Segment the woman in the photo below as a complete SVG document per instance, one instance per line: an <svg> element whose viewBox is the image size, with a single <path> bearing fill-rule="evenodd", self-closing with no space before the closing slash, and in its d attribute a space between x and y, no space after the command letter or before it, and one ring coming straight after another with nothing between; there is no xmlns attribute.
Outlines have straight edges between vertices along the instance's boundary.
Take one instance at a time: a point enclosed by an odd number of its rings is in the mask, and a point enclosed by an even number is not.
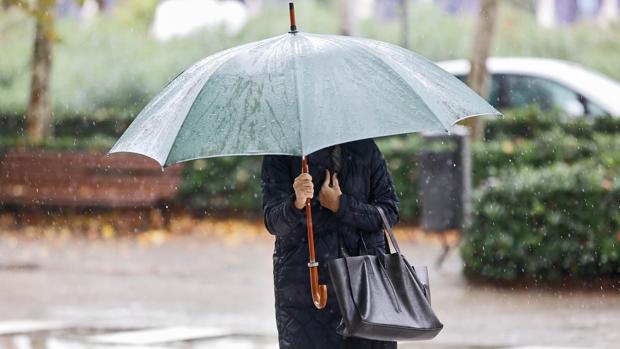
<svg viewBox="0 0 620 349"><path fill-rule="evenodd" d="M383 156L372 139L367 139L329 147L308 155L309 174L301 174L301 157L281 155L264 155L262 167L262 186L264 221L269 232L276 236L273 258L276 317L280 349L330 349L353 348L391 349L396 347L396 342L383 342L352 338L344 338L336 332L341 316L330 279L326 262L331 259L349 255L386 253L387 241L382 231L382 220L375 206L382 206L391 225L397 224L399 217L398 199ZM305 214L305 198L312 198L311 202L316 254L319 262L319 283L328 285L328 301L325 309L317 310L313 304L309 286L307 228Z"/></svg>

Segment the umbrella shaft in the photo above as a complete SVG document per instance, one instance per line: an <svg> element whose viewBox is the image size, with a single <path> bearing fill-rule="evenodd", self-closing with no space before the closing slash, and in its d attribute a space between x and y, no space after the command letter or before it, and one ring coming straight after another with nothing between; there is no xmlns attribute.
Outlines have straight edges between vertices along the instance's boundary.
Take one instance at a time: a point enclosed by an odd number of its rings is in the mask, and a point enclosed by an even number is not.
<svg viewBox="0 0 620 349"><path fill-rule="evenodd" d="M311 199L307 198L305 203L306 211L306 218L308 230L308 240L310 259L309 263L315 263L316 261L315 251L314 244L313 227L312 222L311 203ZM309 173L308 167L307 158L303 155L302 162L302 173Z"/></svg>
<svg viewBox="0 0 620 349"><path fill-rule="evenodd" d="M315 307L320 310L325 308L328 295L327 286L319 284L318 268L318 262L316 262L312 220L311 209L311 199L307 198L305 203L306 209L306 216L308 231L309 259L308 268L309 266L310 279L311 293ZM302 156L302 173L309 173L307 160L306 156Z"/></svg>
<svg viewBox="0 0 620 349"><path fill-rule="evenodd" d="M293 2L290 2L289 5L290 26L290 32L292 33L296 33L297 31L296 23L294 6Z"/></svg>

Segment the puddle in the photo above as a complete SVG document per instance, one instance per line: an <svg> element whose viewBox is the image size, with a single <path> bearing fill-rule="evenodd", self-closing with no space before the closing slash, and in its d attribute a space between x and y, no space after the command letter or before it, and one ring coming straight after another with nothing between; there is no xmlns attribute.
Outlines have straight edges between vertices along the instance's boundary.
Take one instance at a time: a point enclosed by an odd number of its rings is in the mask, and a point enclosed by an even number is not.
<svg viewBox="0 0 620 349"><path fill-rule="evenodd" d="M232 334L226 331L202 328L172 327L170 328L133 329L121 328L114 329L84 328L66 328L59 330L47 330L8 335L0 335L0 349L207 349L225 349L278 349L277 338L273 336Z"/></svg>

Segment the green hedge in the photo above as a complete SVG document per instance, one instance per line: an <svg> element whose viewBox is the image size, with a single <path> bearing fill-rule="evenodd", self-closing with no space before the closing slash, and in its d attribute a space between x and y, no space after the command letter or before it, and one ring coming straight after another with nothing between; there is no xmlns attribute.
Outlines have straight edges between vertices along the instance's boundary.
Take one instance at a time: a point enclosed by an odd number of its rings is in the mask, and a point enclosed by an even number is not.
<svg viewBox="0 0 620 349"><path fill-rule="evenodd" d="M177 203L196 212L209 213L209 212L254 213L261 211L261 198L260 173L262 157L258 156L238 156L195 160L188 163L183 173L182 183L177 198Z"/></svg>
<svg viewBox="0 0 620 349"><path fill-rule="evenodd" d="M66 137L89 138L95 136L118 138L126 129L133 119L128 118L119 118L107 117L99 118L82 116L75 114L70 116L66 115L62 118L55 118L53 124L55 137L61 138ZM17 136L22 136L25 134L26 122L24 115L6 115L0 115L0 137L13 138Z"/></svg>
<svg viewBox="0 0 620 349"><path fill-rule="evenodd" d="M261 212L261 202L260 172L262 157L246 157L242 156L196 160L189 163L183 174L183 180L177 202L183 206L199 212L224 211L247 214ZM417 192L416 163L415 154L421 143L421 139L416 136L398 136L379 140L377 144L384 155L396 187L400 202L401 220L410 222L419 216L419 204Z"/></svg>
<svg viewBox="0 0 620 349"><path fill-rule="evenodd" d="M620 183L618 173L594 161L585 161L571 166L560 163L541 169L523 169L492 180L477 191L474 198L474 215L472 223L463 234L463 243L461 249L467 275L494 281L528 280L541 283L562 282L569 280L590 280L596 277L620 277Z"/></svg>
<svg viewBox="0 0 620 349"><path fill-rule="evenodd" d="M506 111L504 117L486 121L485 129L485 140L489 141L503 139L525 138L530 139L540 137L547 132L558 128L563 132L578 138L590 139L597 133L620 134L620 117L576 118L572 118L568 120L562 118L559 113L555 112L547 113L542 112L535 104L533 106Z"/></svg>
<svg viewBox="0 0 620 349"><path fill-rule="evenodd" d="M513 172L524 167L534 167L538 168L552 165L558 162L570 164L587 159L594 159L609 166L619 166L618 161L620 157L620 136L592 132L589 138L578 138L573 135L565 133L560 127L542 133L534 139L512 138L507 138L489 141L472 145L473 177L474 185L477 185L487 178L500 175L505 172Z"/></svg>
<svg viewBox="0 0 620 349"><path fill-rule="evenodd" d="M532 282L536 284L588 282L595 278L620 278L620 119L609 118L561 120L558 114L542 114L536 107L506 112L506 117L488 122L486 132L487 141L473 145L474 181L477 187L472 203L473 219L463 234L461 252L465 265L465 273L473 278L497 282Z"/></svg>
<svg viewBox="0 0 620 349"><path fill-rule="evenodd" d="M399 200L401 221L406 221L410 222L415 220L419 217L420 211L420 204L418 194L418 171L417 152L422 146L422 139L417 135L406 135L402 136L396 136L378 139L376 143L383 154L395 186Z"/></svg>
<svg viewBox="0 0 620 349"><path fill-rule="evenodd" d="M53 139L47 140L42 143L32 143L23 137L0 137L0 156L10 149L18 148L23 149L45 149L62 151L67 150L102 151L106 151L110 149L116 140L117 138L100 135L89 137L75 137L69 136L57 137Z"/></svg>

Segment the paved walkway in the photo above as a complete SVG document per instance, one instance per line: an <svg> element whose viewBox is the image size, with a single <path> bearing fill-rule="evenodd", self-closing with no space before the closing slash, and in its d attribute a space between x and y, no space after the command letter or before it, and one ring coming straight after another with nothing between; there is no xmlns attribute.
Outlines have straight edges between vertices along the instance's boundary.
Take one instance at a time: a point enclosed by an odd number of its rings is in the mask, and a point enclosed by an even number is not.
<svg viewBox="0 0 620 349"><path fill-rule="evenodd" d="M0 231L0 349L27 348L83 348L85 343L91 343L86 347L109 348L276 348L271 271L272 238L257 224L208 222L187 230L190 234L170 236L157 231L131 238L96 239L76 238L60 231L42 238L27 238L38 234L23 230L19 236ZM446 328L433 342L401 344L400 348L594 348L617 348L620 341L620 294L597 292L548 292L532 290L511 291L469 286L460 275L461 264L457 251L452 251L441 269L431 268L431 284L435 309ZM431 265L440 252L440 245L431 241L401 241L403 252L413 263ZM243 234L229 232L243 229ZM136 332L145 329L156 332Z"/></svg>

